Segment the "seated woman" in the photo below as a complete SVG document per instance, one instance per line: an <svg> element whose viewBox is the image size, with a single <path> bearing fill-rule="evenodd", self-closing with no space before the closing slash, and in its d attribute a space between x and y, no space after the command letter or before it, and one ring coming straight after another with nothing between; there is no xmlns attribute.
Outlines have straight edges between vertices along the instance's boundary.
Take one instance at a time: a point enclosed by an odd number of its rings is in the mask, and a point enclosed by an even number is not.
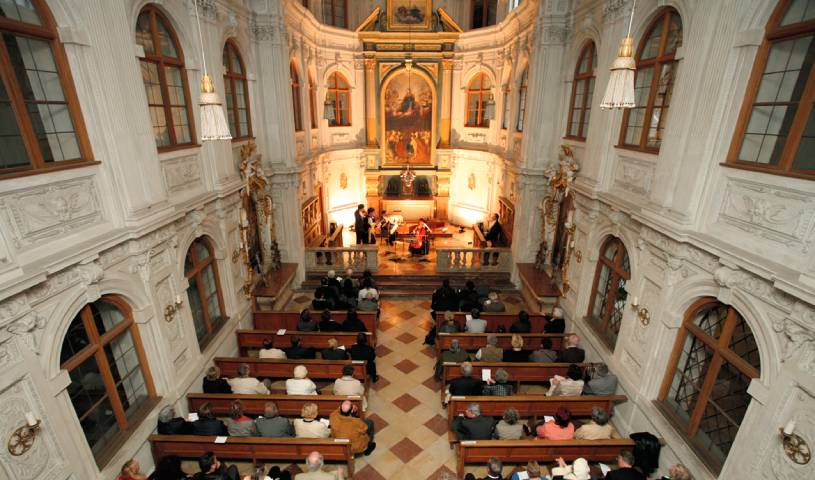
<svg viewBox="0 0 815 480"><path fill-rule="evenodd" d="M286 395L317 395L317 388L315 383L308 378L308 369L303 365L299 365L295 367L293 372L294 378L286 380Z"/></svg>
<svg viewBox="0 0 815 480"><path fill-rule="evenodd" d="M293 424L296 438L328 438L330 434L329 427L317 419L318 415L318 406L313 403L307 403L302 407L301 414L302 418L294 419Z"/></svg>
<svg viewBox="0 0 815 480"><path fill-rule="evenodd" d="M527 362L529 359L530 352L523 349L523 336L514 333L511 338L511 344L512 348L503 352L503 362Z"/></svg>
<svg viewBox="0 0 815 480"><path fill-rule="evenodd" d="M513 385L508 382L509 378L508 372L500 367L495 373L495 380L487 380L486 384L482 388L482 395L489 396L511 396L514 390Z"/></svg>
<svg viewBox="0 0 815 480"><path fill-rule="evenodd" d="M444 318L445 322L439 327L439 333L460 333L461 329L455 320L455 314L451 311L446 311L444 314Z"/></svg>
<svg viewBox="0 0 815 480"><path fill-rule="evenodd" d="M358 288L354 286L353 279L349 278L345 278L342 283L342 286L340 290L340 298L341 302L349 307L355 306L357 302Z"/></svg>
<svg viewBox="0 0 815 480"><path fill-rule="evenodd" d="M148 480L185 480L190 478L182 468L181 458L175 455L167 455L159 460L153 473L148 478Z"/></svg>
<svg viewBox="0 0 815 480"><path fill-rule="evenodd" d="M590 480L593 478L591 474L589 465L586 459L582 458L577 458L571 466L566 463L562 457L556 459L559 467L554 467L551 471L554 480Z"/></svg>
<svg viewBox="0 0 815 480"><path fill-rule="evenodd" d="M224 422L226 425L230 436L236 436L245 437L257 435L254 422L252 419L244 415L244 409L240 400L234 400L230 407L230 417Z"/></svg>
<svg viewBox="0 0 815 480"><path fill-rule="evenodd" d="M297 331L309 332L318 331L318 322L312 318L310 310L307 308L301 311L296 327Z"/></svg>
<svg viewBox="0 0 815 480"><path fill-rule="evenodd" d="M581 396L584 386L583 373L580 367L575 364L570 364L567 370L567 377L556 375L550 380L550 388L545 395L549 396Z"/></svg>
<svg viewBox="0 0 815 480"><path fill-rule="evenodd" d="M207 371L205 378L203 380L203 393L233 393L230 385L226 379L221 377L221 373L219 367L215 366L211 366Z"/></svg>
<svg viewBox="0 0 815 480"><path fill-rule="evenodd" d="M341 327L342 332L366 332L367 330L364 323L360 320L358 315L357 310L352 308L347 311L346 315L346 319L342 322Z"/></svg>
<svg viewBox="0 0 815 480"><path fill-rule="evenodd" d="M330 338L327 343L328 343L328 348L322 350L321 353L322 359L327 360L344 360L349 358L348 352L343 348L339 348L339 342L334 338Z"/></svg>
<svg viewBox="0 0 815 480"><path fill-rule="evenodd" d="M519 422L519 414L515 408L510 407L505 410L502 418L496 425L493 434L493 438L500 440L517 440L522 439L529 434L527 427L525 424Z"/></svg>
<svg viewBox="0 0 815 480"><path fill-rule="evenodd" d="M198 419L192 422L191 435L217 436L223 436L228 435L228 431L226 425L213 414L210 402L206 402L199 406L197 413Z"/></svg>
<svg viewBox="0 0 815 480"><path fill-rule="evenodd" d="M181 417L176 417L174 408L168 405L161 409L158 417L157 430L157 434L178 435L185 435L190 433L191 429L191 424Z"/></svg>
<svg viewBox="0 0 815 480"><path fill-rule="evenodd" d="M265 382L261 382L257 378L249 376L250 372L250 365L243 363L238 366L238 376L228 380L229 383L232 389L232 393L239 394L266 394L270 393L268 387Z"/></svg>
<svg viewBox="0 0 815 480"><path fill-rule="evenodd" d="M428 225L426 224L424 219L419 219L418 225L414 229L414 240L409 246L411 254L420 256L425 255L429 252L429 239L430 229Z"/></svg>
<svg viewBox="0 0 815 480"><path fill-rule="evenodd" d="M359 291L357 300L360 301L367 298L369 294L372 294L374 300L378 301L379 297L379 294L373 282L372 278L368 277L364 277L361 283L362 288Z"/></svg>
<svg viewBox="0 0 815 480"><path fill-rule="evenodd" d="M318 326L320 332L334 332L341 331L341 325L332 318L331 311L325 309L321 314L321 319Z"/></svg>
<svg viewBox="0 0 815 480"><path fill-rule="evenodd" d="M375 360L376 360L376 356L375 349L368 344L368 335L360 331L357 336L357 342L350 348L350 355L352 360L362 360L366 361L366 371L372 382L376 383L378 378Z"/></svg>
<svg viewBox="0 0 815 480"><path fill-rule="evenodd" d="M120 474L117 478L117 480L146 480L146 476L140 472L140 466L135 459L130 459L123 465L121 469Z"/></svg>
<svg viewBox="0 0 815 480"><path fill-rule="evenodd" d="M569 409L565 407L559 407L553 419L541 424L536 427L536 439L553 440L572 440L574 437L575 427L571 420L571 413Z"/></svg>

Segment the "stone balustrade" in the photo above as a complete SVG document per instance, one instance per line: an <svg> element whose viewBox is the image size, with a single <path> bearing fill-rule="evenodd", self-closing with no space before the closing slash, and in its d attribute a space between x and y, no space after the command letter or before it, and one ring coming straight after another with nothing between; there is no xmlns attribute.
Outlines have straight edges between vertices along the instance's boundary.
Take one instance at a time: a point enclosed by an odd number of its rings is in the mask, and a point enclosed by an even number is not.
<svg viewBox="0 0 815 480"><path fill-rule="evenodd" d="M377 251L376 245L356 245L347 247L310 247L305 249L306 272L321 272L331 270L342 272L349 268L361 272L367 270L373 272L377 271L378 266Z"/></svg>
<svg viewBox="0 0 815 480"><path fill-rule="evenodd" d="M512 260L511 249L507 248L448 248L437 248L436 271L440 273L445 272L511 272Z"/></svg>

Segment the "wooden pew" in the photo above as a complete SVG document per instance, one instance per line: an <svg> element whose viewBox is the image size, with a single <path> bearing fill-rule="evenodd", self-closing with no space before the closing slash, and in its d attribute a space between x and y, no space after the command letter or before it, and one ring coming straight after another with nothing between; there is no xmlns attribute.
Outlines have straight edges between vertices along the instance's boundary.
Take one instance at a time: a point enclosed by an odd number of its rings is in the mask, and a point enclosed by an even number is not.
<svg viewBox="0 0 815 480"><path fill-rule="evenodd" d="M272 338L276 348L284 349L291 346L291 338L298 335L301 339L301 346L321 350L327 347L328 340L334 338L338 341L339 345L344 346L348 349L356 343L357 332L305 332L291 331L287 330L283 335L278 335L276 330L237 330L236 333L240 354L242 356L247 356L247 351L251 349L259 349L263 348L263 343L266 338ZM373 345L371 333L365 333L368 337L369 345Z"/></svg>
<svg viewBox="0 0 815 480"><path fill-rule="evenodd" d="M501 417L506 409L511 407L517 410L520 418L531 418L533 425L537 423L539 418L545 415L553 416L559 407L567 407L575 417L589 417L593 407L601 407L610 413L614 403L626 401L627 397L623 395L601 396L554 396L550 397L542 395L514 395L508 397L486 396L453 396L448 404L448 424L452 426L452 421L460 414L464 413L470 403L478 403L483 416Z"/></svg>
<svg viewBox="0 0 815 480"><path fill-rule="evenodd" d="M276 462L287 459L301 464L312 451L319 451L326 461L334 461L347 463L349 478L354 472L354 458L350 442L346 439L267 438L263 437L228 437L227 442L222 444L214 443L216 437L187 435L150 435L148 439L151 444L153 456L156 462L168 455L175 455L187 459L196 458L209 451L213 452L219 459L246 460L255 463L263 463L258 460Z"/></svg>
<svg viewBox="0 0 815 480"><path fill-rule="evenodd" d="M284 379L293 378L294 368L298 365L304 365L308 370L308 377L313 380L327 380L332 381L342 377L342 367L351 363L355 368L354 377L362 382L367 391L369 387L369 379L366 373L366 362L359 360L342 360L338 361L326 360L306 360L302 359L290 360L261 359L253 357L216 357L213 362L220 368L222 376L231 377L236 377L239 364L246 363L250 368L250 376L261 378Z"/></svg>
<svg viewBox="0 0 815 480"><path fill-rule="evenodd" d="M361 396L307 395L250 395L189 393L187 397L190 412L196 412L201 405L208 402L211 406L213 413L217 416L228 416L230 412L230 406L234 400L241 400L245 414L253 416L263 415L265 403L274 401L281 417L299 417L304 403L314 403L318 406L319 416L327 417L340 406L343 401L348 400L357 405L362 418L364 418Z"/></svg>
<svg viewBox="0 0 815 480"><path fill-rule="evenodd" d="M486 333L482 334L474 333L438 333L436 339L435 347L437 356L440 357L442 351L449 349L453 339L459 340L460 348L468 351L477 350L485 346L487 341L487 337L494 334L498 340L498 347L506 350L512 348L511 343L511 339L514 334L508 333ZM560 350L562 346L565 334L526 333L521 335L524 341L524 349L530 351L539 349L543 338L550 338L552 342L552 349L556 351Z"/></svg>
<svg viewBox="0 0 815 480"><path fill-rule="evenodd" d="M507 371L510 381L515 384L515 392L519 389L520 383L541 383L546 382L555 375L566 376L567 370L570 364L566 363L547 363L525 362L521 363L511 362L472 362L473 369L472 377L480 379L484 368L490 369L493 377L498 369L503 369ZM441 396L443 402L447 384L452 380L461 376L459 363L444 362L443 366ZM578 364L583 370L592 364Z"/></svg>
<svg viewBox="0 0 815 480"><path fill-rule="evenodd" d="M264 330L275 330L283 329L296 331L300 313L298 312L276 311L265 311L253 310L254 328ZM357 311L358 316L365 326L367 331L371 333L371 346L376 346L376 331L378 312L362 311ZM347 311L331 311L332 318L337 322L341 323L345 320ZM311 317L319 322L321 317L321 311L311 310Z"/></svg>
<svg viewBox="0 0 815 480"><path fill-rule="evenodd" d="M518 317L516 313L508 313L502 312L498 313L492 312L482 312L480 318L487 321L487 332L495 332L502 325L508 333L512 324L516 322ZM530 313L531 333L543 333L545 324L549 321L541 314ZM463 332L466 321L466 316L470 312L455 312L455 321ZM437 330L445 323L444 316L444 312L436 312L436 326Z"/></svg>
<svg viewBox="0 0 815 480"><path fill-rule="evenodd" d="M465 464L485 464L492 457L498 458L505 464L524 464L533 459L540 463L549 462L554 462L556 458L563 457L568 463L581 457L591 462L599 461L609 463L614 463L621 450L632 450L635 442L630 439L612 439L610 440L567 440L563 441L547 440L493 440L463 441L456 444L457 472L459 477L463 477Z"/></svg>

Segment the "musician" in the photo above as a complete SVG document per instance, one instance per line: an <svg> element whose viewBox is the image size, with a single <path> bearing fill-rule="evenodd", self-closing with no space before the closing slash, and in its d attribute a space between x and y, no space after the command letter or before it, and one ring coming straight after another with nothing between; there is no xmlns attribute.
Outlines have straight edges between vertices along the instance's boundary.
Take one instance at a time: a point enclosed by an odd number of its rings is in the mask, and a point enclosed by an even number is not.
<svg viewBox="0 0 815 480"><path fill-rule="evenodd" d="M372 244L376 244L376 229L377 219L375 215L375 208L368 208L367 213L365 217L366 224L366 237L367 241L363 243Z"/></svg>
<svg viewBox="0 0 815 480"><path fill-rule="evenodd" d="M498 214L493 214L489 226L488 230L485 236L485 240L487 241L489 246L499 246L503 240L503 231L502 227L500 223Z"/></svg>
<svg viewBox="0 0 815 480"><path fill-rule="evenodd" d="M400 223L396 217L388 217L386 210L382 210L380 217L380 234L387 237L387 243L389 246L393 246L397 237L397 231Z"/></svg>
<svg viewBox="0 0 815 480"><path fill-rule="evenodd" d="M429 251L429 240L430 228L426 223L424 219L419 219L418 225L414 229L414 240L409 246L412 255L426 255Z"/></svg>
<svg viewBox="0 0 815 480"><path fill-rule="evenodd" d="M365 220L364 216L365 208L364 204L359 204L357 209L354 213L355 220L354 229L356 237L356 244L363 244L365 239Z"/></svg>

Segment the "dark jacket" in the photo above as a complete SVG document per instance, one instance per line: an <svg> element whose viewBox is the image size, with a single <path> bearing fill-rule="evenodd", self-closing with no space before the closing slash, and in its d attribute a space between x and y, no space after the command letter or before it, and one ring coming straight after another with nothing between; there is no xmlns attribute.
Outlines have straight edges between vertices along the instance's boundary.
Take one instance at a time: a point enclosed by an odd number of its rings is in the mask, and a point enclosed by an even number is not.
<svg viewBox="0 0 815 480"><path fill-rule="evenodd" d="M646 476L639 471L633 468L619 468L608 473L605 478L607 480L646 480Z"/></svg>
<svg viewBox="0 0 815 480"><path fill-rule="evenodd" d="M327 360L343 360L348 359L348 353L344 349L336 348L338 349L325 348L321 352L322 359Z"/></svg>
<svg viewBox="0 0 815 480"><path fill-rule="evenodd" d="M176 417L167 422L158 421L157 428L157 433L167 435L187 435L191 434L192 428L192 424L181 417Z"/></svg>
<svg viewBox="0 0 815 480"><path fill-rule="evenodd" d="M456 435L459 440L486 440L491 439L495 423L495 420L490 417L479 416L474 418L456 417L453 422L453 429Z"/></svg>
<svg viewBox="0 0 815 480"><path fill-rule="evenodd" d="M228 467L221 463L221 467L218 471L211 473L206 473L200 472L194 475L193 480L240 480L240 476L236 466L232 465Z"/></svg>
<svg viewBox="0 0 815 480"><path fill-rule="evenodd" d="M322 332L336 332L341 331L341 325L333 320L321 320L319 324L319 330Z"/></svg>
<svg viewBox="0 0 815 480"><path fill-rule="evenodd" d="M290 347L284 350L288 359L316 359L316 351L312 348L308 348L300 346Z"/></svg>
<svg viewBox="0 0 815 480"><path fill-rule="evenodd" d="M296 325L297 331L313 332L318 330L318 323L315 319L310 319L306 321L299 319Z"/></svg>
<svg viewBox="0 0 815 480"><path fill-rule="evenodd" d="M484 383L482 380L471 377L458 377L449 382L449 388L450 394L456 396L481 395L482 389Z"/></svg>
<svg viewBox="0 0 815 480"><path fill-rule="evenodd" d="M526 350L514 351L516 350L509 348L511 349L504 350L502 362L528 362L529 360L530 351Z"/></svg>
<svg viewBox="0 0 815 480"><path fill-rule="evenodd" d="M348 332L367 332L365 325L358 317L355 321L347 319L341 324L341 331Z"/></svg>
<svg viewBox="0 0 815 480"><path fill-rule="evenodd" d="M375 350L372 346L366 345L355 344L350 348L350 352L351 359L356 360L362 360L371 361L375 360Z"/></svg>
<svg viewBox="0 0 815 480"><path fill-rule="evenodd" d="M200 418L192 423L192 435L223 436L228 436L228 429L224 423L216 418Z"/></svg>
<svg viewBox="0 0 815 480"><path fill-rule="evenodd" d="M206 393L216 394L217 393L232 393L232 389L227 380L223 378L219 378L215 380L210 380L205 377L203 380L203 392Z"/></svg>
<svg viewBox="0 0 815 480"><path fill-rule="evenodd" d="M263 437L277 438L294 436L294 431L293 426L287 418L277 416L279 417L267 418L260 417L256 420L255 425L259 435Z"/></svg>
<svg viewBox="0 0 815 480"><path fill-rule="evenodd" d="M561 318L550 318L544 326L544 333L565 333L565 320Z"/></svg>
<svg viewBox="0 0 815 480"><path fill-rule="evenodd" d="M458 309L458 297L454 289L441 287L433 293L431 304L431 309L438 312L447 310L454 311Z"/></svg>
<svg viewBox="0 0 815 480"><path fill-rule="evenodd" d="M489 230L485 233L485 240L491 241L494 247L497 247L501 245L503 241L503 234L502 227L500 222L496 221Z"/></svg>
<svg viewBox="0 0 815 480"><path fill-rule="evenodd" d="M565 349L561 351L558 358L558 362L565 363L582 363L585 358L585 351L578 347L571 347Z"/></svg>
<svg viewBox="0 0 815 480"><path fill-rule="evenodd" d="M531 323L528 322L526 323L520 321L516 321L510 326L509 333L531 333Z"/></svg>
<svg viewBox="0 0 815 480"><path fill-rule="evenodd" d="M316 310L326 310L326 309L330 310L334 308L334 301L331 299L317 299L315 298L312 302L312 308Z"/></svg>

